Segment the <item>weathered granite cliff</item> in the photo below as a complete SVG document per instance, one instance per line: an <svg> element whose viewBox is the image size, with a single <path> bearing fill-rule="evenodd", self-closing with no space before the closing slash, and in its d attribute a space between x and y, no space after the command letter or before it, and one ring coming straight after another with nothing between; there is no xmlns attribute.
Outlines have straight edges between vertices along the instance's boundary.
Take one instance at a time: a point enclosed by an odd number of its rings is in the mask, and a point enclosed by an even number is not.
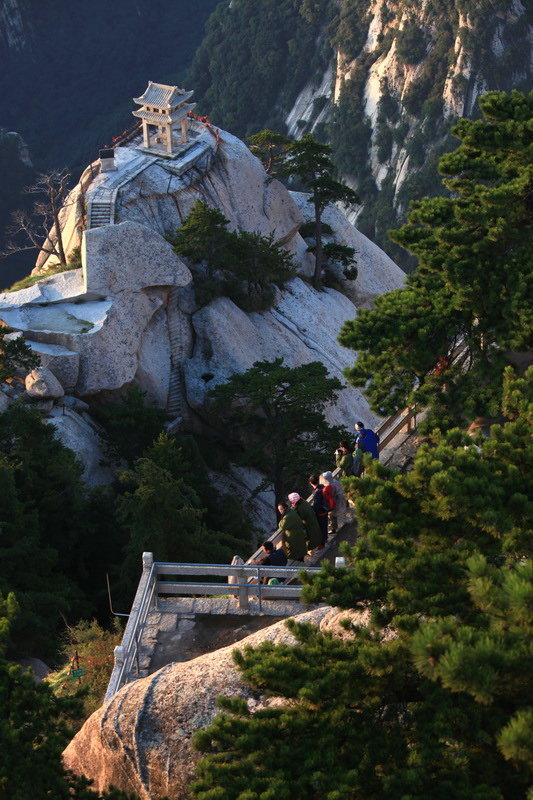
<svg viewBox="0 0 533 800"><path fill-rule="evenodd" d="M490 89L529 91L533 85L533 24L532 5L521 0L443 0L433 3L404 0L322 0L308 4L289 0L280 8L265 0L257 0L253 7L245 0L220 3L206 28L206 36L194 59L190 77L203 110L240 135L253 133L265 127L282 130L297 138L310 131L331 144L339 171L358 190L363 203L352 212L351 220L396 259L407 255L391 243L386 232L399 226L412 199L444 192L436 169L438 157L456 145L449 132L456 118L479 116L478 96ZM242 76L242 49L223 46L246 38L248 68ZM267 35L274 18L277 36ZM268 69L274 61L280 69ZM255 91L259 81L263 91Z"/></svg>
<svg viewBox="0 0 533 800"><path fill-rule="evenodd" d="M305 195L291 195L279 181L271 179L244 143L222 131L216 139L212 129L198 125L193 143L181 159L168 160L138 151L136 142L116 149L116 171L96 174L87 169L60 214L66 253L81 245L82 268L46 277L54 265L53 257L39 259L35 272L44 278L28 289L0 295L0 320L21 333L68 393L84 398L118 392L136 382L146 391L151 402L188 421L193 428L204 424L204 408L208 390L234 373L247 370L255 361L283 356L289 367L320 359L332 374L342 378L343 368L353 362L353 353L339 346L337 338L341 325L378 294L401 285L404 273L381 251L358 232L336 208L327 211L327 219L339 241L357 248L358 279L345 282L345 294L329 288L317 293L305 279L313 265L298 230L311 207ZM292 252L299 274L278 294L272 309L247 314L227 298L220 297L201 309L195 303L191 272L164 238L177 229L198 197L223 212L233 227L272 235ZM359 390L347 387L329 415L332 422L351 425L356 417L376 422ZM107 213L105 223L95 227L96 214Z"/></svg>

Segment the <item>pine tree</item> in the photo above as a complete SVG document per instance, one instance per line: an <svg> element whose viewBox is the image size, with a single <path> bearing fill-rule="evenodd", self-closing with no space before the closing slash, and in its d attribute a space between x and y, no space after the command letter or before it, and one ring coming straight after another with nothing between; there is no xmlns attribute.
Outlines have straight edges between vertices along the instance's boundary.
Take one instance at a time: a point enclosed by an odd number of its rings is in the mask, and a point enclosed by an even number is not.
<svg viewBox="0 0 533 800"><path fill-rule="evenodd" d="M3 327L0 332L0 382L6 381L6 379L11 378L16 374L17 369L22 369L29 372L40 364L40 359L20 337L12 340L6 339L5 335L11 332L9 328Z"/></svg>
<svg viewBox="0 0 533 800"><path fill-rule="evenodd" d="M533 184L533 170L531 122L533 118L533 94L490 92L479 100L485 120L461 120L452 131L462 141L459 149L442 157L438 166L453 197L426 198L411 205L407 224L390 236L419 258L418 269L408 277L405 288L377 297L373 311L363 310L356 319L344 325L339 342L358 351L358 362L346 375L355 386L364 386L373 408L383 414L415 402L430 408L427 427L438 424L443 428L478 415L495 417L501 398L501 372L510 351L530 348L533 320L530 300L533 265L531 188Z"/></svg>
<svg viewBox="0 0 533 800"><path fill-rule="evenodd" d="M235 550L245 551L250 545L231 533L209 528L206 522L206 510L195 488L200 476L195 474L177 442L163 434L142 459L138 459L131 469L120 477L127 491L117 501L117 516L129 535L122 571L123 578L133 580L138 577L142 551L152 551L157 561L213 563L228 563Z"/></svg>
<svg viewBox="0 0 533 800"><path fill-rule="evenodd" d="M292 143L291 139L279 133L265 129L247 138L250 149L261 161L267 174L271 175L275 175L284 164L287 153Z"/></svg>
<svg viewBox="0 0 533 800"><path fill-rule="evenodd" d="M37 684L32 674L6 659L5 652L10 627L16 619L18 609L14 596L10 594L5 601L0 598L0 800L44 800L49 797L58 800L138 800L135 796L112 788L107 792L99 793L90 789L90 782L66 771L62 764L61 755L71 736L67 721L79 714L80 702L77 697L56 697L45 682Z"/></svg>
<svg viewBox="0 0 533 800"><path fill-rule="evenodd" d="M333 452L344 432L327 424L324 414L325 405L333 402L342 386L339 379L328 377L326 368L319 362L313 362L294 368L288 368L279 357L273 361L256 362L246 373L233 375L227 383L217 386L211 393L217 414L221 415L229 439L230 431L239 450L236 456L239 463L257 468L266 475L264 487L273 485L276 503L286 500L287 492L299 488L304 492L310 468L327 467L331 462Z"/></svg>
<svg viewBox="0 0 533 800"><path fill-rule="evenodd" d="M309 200L314 206L314 243L315 265L313 280L315 288L320 288L322 279L322 271L325 266L322 221L322 214L327 205L333 202L340 202L349 206L358 203L358 195L354 190L334 178L335 166L331 157L331 147L320 143L310 134L306 134L299 140L292 143L290 147L283 171L285 175L298 177L311 192Z"/></svg>
<svg viewBox="0 0 533 800"><path fill-rule="evenodd" d="M356 507L360 537L354 548L344 547L349 569L338 569L326 563L317 577L302 576L308 601L324 602L354 611L341 636L291 622L299 646L265 644L255 649L248 647L234 657L246 681L258 692L282 699L251 712L246 703L232 698L221 701L222 713L208 729L197 734L196 745L203 753L194 790L198 800L245 798L367 798L371 800L428 800L517 800L525 797L533 775L532 744L528 725L531 715L531 602L533 587L531 564L531 403L526 394L526 382L506 374L506 401L514 410L514 419L493 428L489 438L474 440L455 429L421 446L412 471L403 476L373 461L362 479L349 478L345 486ZM529 388L533 382L533 368L526 377ZM370 616L367 625L357 613Z"/></svg>
<svg viewBox="0 0 533 800"><path fill-rule="evenodd" d="M195 263L205 263L207 277L213 279L215 271L224 265L228 240L228 233L227 226L229 222L217 208L212 208L198 200L194 205L176 234L172 242L177 253L184 256Z"/></svg>

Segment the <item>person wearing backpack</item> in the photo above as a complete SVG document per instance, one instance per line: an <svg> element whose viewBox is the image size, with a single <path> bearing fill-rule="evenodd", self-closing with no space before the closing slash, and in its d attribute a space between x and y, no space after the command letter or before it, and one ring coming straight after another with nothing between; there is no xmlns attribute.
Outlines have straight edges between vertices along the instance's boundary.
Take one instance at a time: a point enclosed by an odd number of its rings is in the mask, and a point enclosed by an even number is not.
<svg viewBox="0 0 533 800"><path fill-rule="evenodd" d="M329 508L328 517L328 532L332 535L336 534L338 525L339 518L343 518L345 514L347 505L340 482L334 478L331 471L325 471L320 477L324 487L323 494L326 504Z"/></svg>
<svg viewBox="0 0 533 800"><path fill-rule="evenodd" d="M365 428L363 421L358 421L355 423L356 437L356 448L368 453L375 459L379 460L379 443L380 439L379 435L369 428Z"/></svg>
<svg viewBox="0 0 533 800"><path fill-rule="evenodd" d="M336 460L336 466L340 471L340 477L350 477L353 473L353 458L350 446L346 440L340 442L339 447L335 452Z"/></svg>

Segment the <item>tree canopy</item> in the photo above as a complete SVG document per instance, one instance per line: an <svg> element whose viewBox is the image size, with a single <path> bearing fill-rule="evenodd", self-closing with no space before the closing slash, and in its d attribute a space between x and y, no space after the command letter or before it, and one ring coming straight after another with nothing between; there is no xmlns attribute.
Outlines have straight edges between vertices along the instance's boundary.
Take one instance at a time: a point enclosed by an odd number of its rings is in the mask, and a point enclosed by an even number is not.
<svg viewBox="0 0 533 800"><path fill-rule="evenodd" d="M291 369L279 358L272 361L256 362L246 373L233 375L227 383L217 386L211 393L216 411L225 422L229 443L237 446L236 457L239 463L257 468L266 475L265 486L273 485L276 503L285 499L289 491L299 490L304 491L309 470L322 465L324 469L330 466L333 451L345 431L328 425L324 415L325 406L334 401L343 384L336 378L328 377L326 368L319 362L313 362Z"/></svg>
<svg viewBox="0 0 533 800"><path fill-rule="evenodd" d="M460 120L453 132L461 141L460 147L440 160L440 170L453 197L426 198L413 204L406 224L390 236L418 257L419 263L415 272L407 278L405 287L378 297L372 310L360 310L356 320L344 324L339 342L359 352L357 363L346 375L355 386L364 386L373 409L382 414L391 413L409 402L431 407L428 426L438 423L444 426L479 415L496 416L501 396L501 371L511 352L530 348L533 320L530 300L533 259L532 229L533 141L531 122L533 118L533 92L526 96L515 91L510 94L490 92L479 100L485 120Z"/></svg>
<svg viewBox="0 0 533 800"><path fill-rule="evenodd" d="M305 134L301 139L293 142L290 146L283 170L285 175L299 178L307 189L311 191L309 199L314 208L314 241L315 266L313 281L315 288L321 288L322 270L325 265L324 251L322 214L327 205L333 202L340 202L348 206L358 203L358 194L352 189L334 178L336 168L331 156L332 148L317 141L312 134ZM352 248L343 248L344 259L355 254ZM336 256L340 255L337 244Z"/></svg>
<svg viewBox="0 0 533 800"><path fill-rule="evenodd" d="M285 248L275 240L273 235L263 236L257 232L249 232L244 230L230 231L226 226L230 223L219 210L211 208L201 201L197 201L172 240L176 252L190 259L194 279L196 300L202 306L219 296L227 296L245 311L262 310L272 305L275 297L275 286L282 288L295 273L291 256Z"/></svg>
<svg viewBox="0 0 533 800"><path fill-rule="evenodd" d="M266 644L236 653L235 660L245 680L258 692L282 699L252 712L244 701L230 698L221 701L222 713L208 729L196 735L196 745L203 753L194 790L198 800L244 798L354 798L428 800L515 800L525 798L532 779L533 745L531 734L531 602L533 586L531 563L531 403L532 368L526 381L506 372L506 405L509 421L493 427L489 438L473 440L456 428L420 447L412 471L402 476L374 461L361 479L347 478L346 489L355 504L360 536L354 548L345 547L348 569L325 564L319 576L302 576L308 601L326 602L347 610L342 636L293 621L290 625L299 646Z"/></svg>

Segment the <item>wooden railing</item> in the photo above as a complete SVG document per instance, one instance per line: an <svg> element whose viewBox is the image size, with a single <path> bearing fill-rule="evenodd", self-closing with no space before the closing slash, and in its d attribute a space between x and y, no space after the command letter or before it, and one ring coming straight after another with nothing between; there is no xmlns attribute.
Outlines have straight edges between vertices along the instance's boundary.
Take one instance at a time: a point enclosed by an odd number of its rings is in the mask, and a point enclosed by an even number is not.
<svg viewBox="0 0 533 800"><path fill-rule="evenodd" d="M142 553L143 570L121 645L114 648L114 666L105 697L106 702L124 685L140 675L140 649L144 631L150 611L157 607L158 599L173 596L231 596L236 597L240 611L248 611L250 598L258 598L257 609L261 614L263 600L300 600L302 587L297 585L263 585L262 579L275 577L285 581L295 578L301 567L253 566L248 565L186 564L162 562L153 562L153 553ZM194 581L168 580L169 577L183 578L185 576L215 577L224 578L233 577L237 582L231 584L201 580ZM318 572L319 568L305 568L309 572Z"/></svg>

